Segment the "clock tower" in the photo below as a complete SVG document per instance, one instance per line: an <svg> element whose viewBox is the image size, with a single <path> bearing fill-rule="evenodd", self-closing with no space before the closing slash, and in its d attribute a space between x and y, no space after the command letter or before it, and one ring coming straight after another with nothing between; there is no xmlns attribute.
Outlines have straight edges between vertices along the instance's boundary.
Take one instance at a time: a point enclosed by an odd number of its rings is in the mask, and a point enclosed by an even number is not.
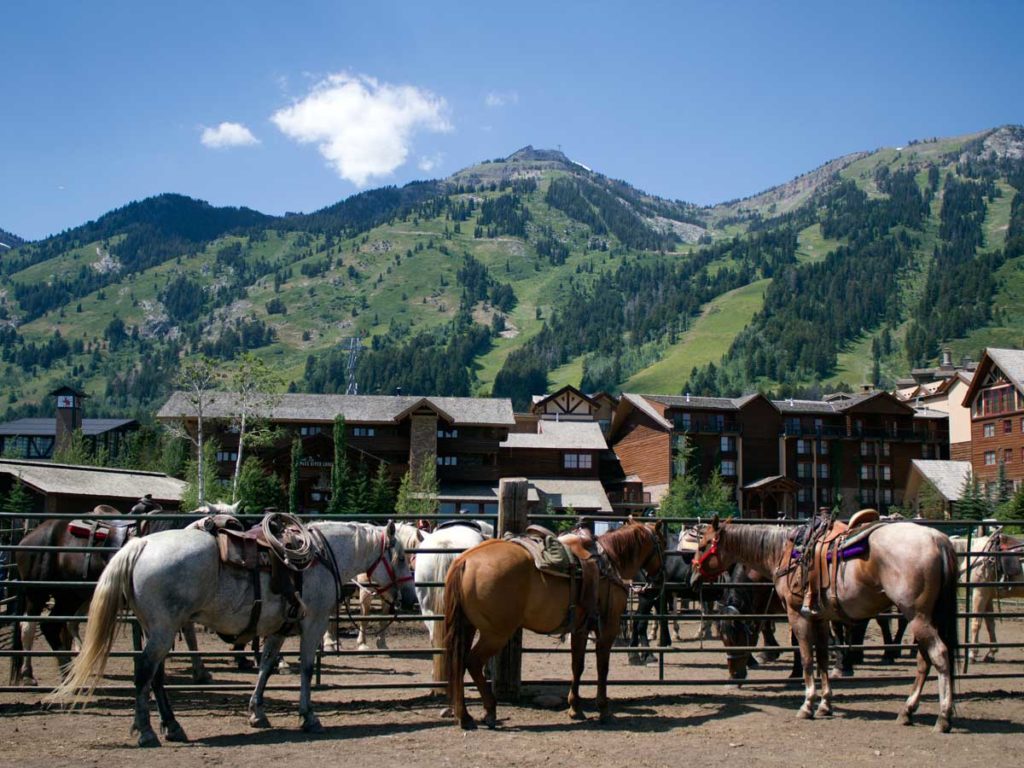
<svg viewBox="0 0 1024 768"><path fill-rule="evenodd" d="M83 401L87 397L84 393L67 386L64 386L50 393L51 397L55 398L56 410L56 424L54 454L60 452L70 444L74 431L82 428Z"/></svg>

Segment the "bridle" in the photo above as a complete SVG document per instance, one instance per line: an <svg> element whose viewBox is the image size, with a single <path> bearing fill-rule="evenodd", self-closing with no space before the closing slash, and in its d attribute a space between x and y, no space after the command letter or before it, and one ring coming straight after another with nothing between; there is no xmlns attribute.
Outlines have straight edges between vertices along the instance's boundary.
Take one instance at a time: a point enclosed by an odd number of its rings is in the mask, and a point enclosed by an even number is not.
<svg viewBox="0 0 1024 768"><path fill-rule="evenodd" d="M393 589L397 590L403 584L413 580L413 575L398 577L391 563L391 555L395 546L391 543L391 539L385 530L381 536L381 551L377 558L367 569L365 573L368 581L373 583L373 573L379 564L383 564L389 580L385 585L372 587L361 584L357 585L362 589L369 591L393 604L394 600L386 594Z"/></svg>
<svg viewBox="0 0 1024 768"><path fill-rule="evenodd" d="M715 578L724 572L725 568L723 567L719 550L719 532L716 532L710 545L703 554L699 554L694 560L693 564L702 578L707 579L711 579ZM712 570L705 569L705 564L713 557L717 559L716 567Z"/></svg>

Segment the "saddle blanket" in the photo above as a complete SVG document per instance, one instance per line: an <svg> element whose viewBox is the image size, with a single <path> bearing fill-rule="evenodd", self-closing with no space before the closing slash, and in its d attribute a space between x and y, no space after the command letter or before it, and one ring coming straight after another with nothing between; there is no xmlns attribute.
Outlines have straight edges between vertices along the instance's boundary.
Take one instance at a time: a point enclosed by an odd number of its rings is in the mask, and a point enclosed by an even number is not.
<svg viewBox="0 0 1024 768"><path fill-rule="evenodd" d="M520 546L530 553L538 570L552 575L569 578L576 567L576 557L554 535L536 536L521 536L507 535L505 539Z"/></svg>

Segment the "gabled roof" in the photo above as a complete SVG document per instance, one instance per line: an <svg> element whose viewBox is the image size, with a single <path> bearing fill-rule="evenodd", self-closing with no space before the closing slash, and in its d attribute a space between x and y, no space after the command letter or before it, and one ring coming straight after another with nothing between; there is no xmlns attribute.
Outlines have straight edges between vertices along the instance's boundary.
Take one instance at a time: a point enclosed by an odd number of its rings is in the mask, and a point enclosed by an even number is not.
<svg viewBox="0 0 1024 768"><path fill-rule="evenodd" d="M420 407L430 407L453 425L476 426L513 426L515 422L510 399L489 398L396 396L304 394L290 393L282 395L270 414L270 420L277 422L332 422L337 415L343 415L347 422L365 424L395 424L411 410ZM184 392L174 392L157 414L157 419L164 420L195 417L196 410ZM213 392L203 414L209 418L231 418L237 411L237 393Z"/></svg>
<svg viewBox="0 0 1024 768"><path fill-rule="evenodd" d="M56 420L52 418L25 418L0 424L0 436L56 436ZM81 429L83 435L94 436L131 426L137 426L138 422L133 419L83 419Z"/></svg>
<svg viewBox="0 0 1024 768"><path fill-rule="evenodd" d="M595 399L587 395L572 385L565 385L554 392L546 395L534 396L532 404L531 410L535 410L541 408L549 401L554 399L567 392L572 394L596 408L600 407Z"/></svg>
<svg viewBox="0 0 1024 768"><path fill-rule="evenodd" d="M1020 392L1024 393L1024 350L993 348L986 348L963 399L962 405L968 408L985 380L989 371L993 366L999 369L1016 388Z"/></svg>
<svg viewBox="0 0 1024 768"><path fill-rule="evenodd" d="M148 492L159 502L179 503L187 483L162 473L146 472L18 460L0 460L0 473L13 475L31 488L48 495L92 496L100 499L136 500Z"/></svg>
<svg viewBox="0 0 1024 768"><path fill-rule="evenodd" d="M608 448L599 423L591 421L548 421L542 420L537 422L538 433L521 433L513 432L500 444L500 448L519 449L601 450Z"/></svg>
<svg viewBox="0 0 1024 768"><path fill-rule="evenodd" d="M625 402L630 406L639 410L652 419L659 425L668 430L672 430L673 426L671 422L664 418L645 398L645 396L628 393L622 393L620 403Z"/></svg>
<svg viewBox="0 0 1024 768"><path fill-rule="evenodd" d="M931 460L913 459L911 473L917 472L926 480L948 501L959 501L964 486L971 474L971 462L965 461Z"/></svg>

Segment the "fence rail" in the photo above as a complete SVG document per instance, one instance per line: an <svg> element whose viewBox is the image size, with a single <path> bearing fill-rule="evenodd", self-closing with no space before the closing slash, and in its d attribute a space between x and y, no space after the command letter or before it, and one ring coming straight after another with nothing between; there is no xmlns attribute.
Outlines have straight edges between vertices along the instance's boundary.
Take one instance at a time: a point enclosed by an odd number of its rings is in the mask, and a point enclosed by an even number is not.
<svg viewBox="0 0 1024 768"><path fill-rule="evenodd" d="M19 543L24 531L46 518L99 520L124 519L125 515L31 513L13 517L0 513L0 657L13 660L56 657L51 649L16 650L4 645L21 622L82 622L83 615L30 616L20 611L16 597L28 588L59 590L71 587L85 591L95 586L96 581L18 580L13 560L17 553L96 552L100 548L84 546L59 547L42 545L26 546ZM425 646L421 647L391 650L381 649L364 650L350 649L320 650L316 681L318 690L423 690L437 687L425 663L422 681L343 683L324 680L323 661L334 657L385 656L428 659L443 651ZM1024 642L967 642L970 622L990 618L1016 620L1024 618L1024 604L1004 602L987 611L972 611L971 596L978 589L1003 589L1007 583L988 579L960 579L964 643L963 650L1024 649ZM725 654L722 647L721 668L709 673L665 679L665 659L709 652L707 643L641 649L658 657L658 680L621 677L608 680L613 685L721 685L724 676ZM497 664L496 688L514 696L522 685L552 685L551 681L531 679L521 674L520 658L540 654L566 655L570 650L519 646ZM773 620L785 622L785 615L769 613L726 614L701 607L671 614L663 601L655 613L640 617L631 611L625 617L628 622L638 617L655 622L669 619L692 625L724 619L747 621ZM467 515L465 518L495 522L498 532L523 530L526 522L541 522L553 526L577 520L572 515L527 515L524 510L500 509L498 514ZM925 521L921 524L947 531L967 531L967 551L958 555L973 567L989 558L1021 556L1017 553L993 552L972 547L978 528L989 523L967 520ZM435 615L374 613L358 619L366 623L443 621L443 616ZM189 659L195 656L229 659L248 654L224 647L212 650L170 652L169 658ZM210 685L169 685L168 690L250 691L248 683L222 683ZM909 669L857 680L856 685L880 685L914 678ZM997 681L1024 677L1024 665L1021 672L989 671L962 674L961 679ZM865 643L843 645L848 650L882 650L906 647L895 644ZM135 693L131 685L101 685L96 691L106 694L127 695ZM329 519L383 522L389 515L364 515L356 517L333 517ZM38 692L35 687L0 685L0 693ZM179 512L147 516L151 520L182 520L190 516ZM789 520L735 519L734 524L796 523ZM663 518L674 527L701 523L698 518ZM758 685L784 685L790 678L758 677ZM410 549L410 553L424 554L462 551L432 548ZM113 658L133 658L139 651L113 651ZM296 685L269 685L267 690L296 691ZM786 645L770 648L774 653L791 654L795 649ZM617 655L637 652L637 648L618 647L612 650ZM763 650L763 646L732 646L733 651ZM624 520L626 516L599 516L599 520L613 522ZM239 514L240 519L256 523L262 516ZM119 620L137 627L137 621L128 613ZM1004 525L1024 527L1024 521L1006 521ZM430 519L449 520L451 516L434 514ZM443 586L443 582L431 582L419 586ZM896 618L898 614L887 612L881 618ZM770 584L754 585L754 588L772 588ZM296 657L296 651L281 654L286 657ZM680 556L684 553L670 551L667 556Z"/></svg>

